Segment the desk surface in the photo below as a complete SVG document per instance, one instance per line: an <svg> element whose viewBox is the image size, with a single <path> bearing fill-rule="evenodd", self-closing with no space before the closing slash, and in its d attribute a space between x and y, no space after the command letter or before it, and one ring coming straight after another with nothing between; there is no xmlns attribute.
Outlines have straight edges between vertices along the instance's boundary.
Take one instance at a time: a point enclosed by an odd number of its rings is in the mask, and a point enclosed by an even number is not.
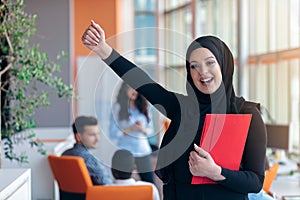
<svg viewBox="0 0 300 200"><path fill-rule="evenodd" d="M294 161L290 159L284 158L286 159L269 159L270 165L270 166L274 164L274 163L278 163L280 164L278 169L277 174L282 175L288 175L293 171L297 171L299 170L297 162Z"/></svg>
<svg viewBox="0 0 300 200"><path fill-rule="evenodd" d="M22 199L31 199L31 169L0 169L0 199L19 199L21 198L14 198L17 197L13 195L19 193L17 192L20 191L23 193ZM28 190L26 191L21 190L21 189L23 185L28 184L24 187Z"/></svg>
<svg viewBox="0 0 300 200"><path fill-rule="evenodd" d="M276 194L275 195L279 197L279 199L285 197L292 196L296 196L300 198L300 173L296 173L292 176L277 176L273 183L272 182L271 191Z"/></svg>

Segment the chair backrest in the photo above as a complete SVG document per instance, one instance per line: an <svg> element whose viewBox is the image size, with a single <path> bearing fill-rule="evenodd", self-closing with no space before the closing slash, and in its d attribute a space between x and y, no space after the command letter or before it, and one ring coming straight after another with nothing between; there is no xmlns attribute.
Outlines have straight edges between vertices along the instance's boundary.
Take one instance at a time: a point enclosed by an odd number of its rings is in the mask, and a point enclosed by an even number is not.
<svg viewBox="0 0 300 200"><path fill-rule="evenodd" d="M89 187L86 194L86 200L95 200L99 199L112 200L121 200L119 199L126 200L153 200L153 189L151 185L137 185L133 186L97 186Z"/></svg>
<svg viewBox="0 0 300 200"><path fill-rule="evenodd" d="M265 176L265 177L263 185L263 189L267 194L271 193L270 189L273 182L277 174L278 169L279 167L279 163L275 163L275 164L271 166L267 171L266 169Z"/></svg>
<svg viewBox="0 0 300 200"><path fill-rule="evenodd" d="M93 185L91 178L89 174L83 158L75 156L64 156L48 155L48 160L50 164L51 169L56 180L58 184L59 189L65 192L78 193L86 194L87 188Z"/></svg>

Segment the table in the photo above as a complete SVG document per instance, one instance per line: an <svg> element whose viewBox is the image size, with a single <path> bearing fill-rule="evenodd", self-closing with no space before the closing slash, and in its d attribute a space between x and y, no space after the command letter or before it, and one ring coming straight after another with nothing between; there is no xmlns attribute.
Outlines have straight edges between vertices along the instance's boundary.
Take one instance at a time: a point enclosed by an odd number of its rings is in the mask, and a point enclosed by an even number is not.
<svg viewBox="0 0 300 200"><path fill-rule="evenodd" d="M3 200L21 200L19 199L26 200L31 200L31 169L0 169L0 199Z"/></svg>
<svg viewBox="0 0 300 200"><path fill-rule="evenodd" d="M300 173L296 173L293 175L287 175L277 176L273 183L272 182L271 190L275 195L278 199L287 200L300 200Z"/></svg>

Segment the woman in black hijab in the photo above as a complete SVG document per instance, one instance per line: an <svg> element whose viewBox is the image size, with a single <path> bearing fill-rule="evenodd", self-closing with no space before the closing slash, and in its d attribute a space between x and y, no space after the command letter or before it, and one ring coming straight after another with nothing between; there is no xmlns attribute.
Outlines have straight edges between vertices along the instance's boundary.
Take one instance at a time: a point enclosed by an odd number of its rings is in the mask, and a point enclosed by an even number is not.
<svg viewBox="0 0 300 200"><path fill-rule="evenodd" d="M166 90L153 80L143 71L118 53L105 42L105 34L99 25L92 21L91 25L87 28L82 37L83 44L101 57L112 70L126 82L134 88L167 117L172 121L164 136L159 151L158 162L156 168L156 173L163 182L163 198L167 200L224 200L241 200L248 199L248 193L259 192L262 187L264 179L264 166L266 146L266 134L265 127L259 112L257 104L245 101L242 97L236 97L232 84L234 66L233 57L229 49L223 41L213 36L204 36L193 41L187 50L186 59L187 81L186 85L187 95L183 95ZM225 168L215 163L211 155L200 147L194 145L199 143L206 114L210 113L223 114L252 114L252 116L240 167L238 171ZM200 176L210 178L215 184L191 184L193 176Z"/></svg>

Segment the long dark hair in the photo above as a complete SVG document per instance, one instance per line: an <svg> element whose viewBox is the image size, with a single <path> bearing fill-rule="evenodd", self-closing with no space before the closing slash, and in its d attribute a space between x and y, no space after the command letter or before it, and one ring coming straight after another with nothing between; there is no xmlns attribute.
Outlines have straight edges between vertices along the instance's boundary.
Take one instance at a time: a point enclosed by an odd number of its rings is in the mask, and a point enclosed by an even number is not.
<svg viewBox="0 0 300 200"><path fill-rule="evenodd" d="M129 98L127 95L127 88L129 87L131 87L124 82L123 82L120 88L116 101L120 106L119 119L121 120L125 120L129 119L129 115L130 115L128 111L129 102ZM137 97L134 102L134 103L136 107L139 111L140 112L146 116L148 123L150 120L148 107L148 103L144 96L138 93L137 96Z"/></svg>

